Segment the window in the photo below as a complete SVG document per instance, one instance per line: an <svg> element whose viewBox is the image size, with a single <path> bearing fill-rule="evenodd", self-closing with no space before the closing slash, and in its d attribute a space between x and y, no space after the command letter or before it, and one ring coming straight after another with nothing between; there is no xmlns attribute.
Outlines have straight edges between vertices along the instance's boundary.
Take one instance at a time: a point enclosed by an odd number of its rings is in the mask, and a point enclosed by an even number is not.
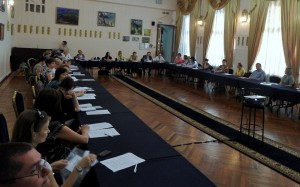
<svg viewBox="0 0 300 187"><path fill-rule="evenodd" d="M213 23L212 33L207 50L206 56L209 60L210 65L214 66L218 66L222 64L222 60L225 58L224 49L224 30L225 14L224 7L223 9L215 11L215 15Z"/></svg>
<svg viewBox="0 0 300 187"><path fill-rule="evenodd" d="M179 46L178 52L182 54L182 56L185 55L190 56L190 50L189 33L190 19L190 15L186 15L188 16L183 16L182 30L181 34L181 38Z"/></svg>
<svg viewBox="0 0 300 187"><path fill-rule="evenodd" d="M281 6L280 1L270 1L269 5L264 32L262 38L261 46L254 63L252 70L255 70L255 63L261 63L262 67L266 74L272 75L283 76L286 65L284 56L282 40L281 29Z"/></svg>

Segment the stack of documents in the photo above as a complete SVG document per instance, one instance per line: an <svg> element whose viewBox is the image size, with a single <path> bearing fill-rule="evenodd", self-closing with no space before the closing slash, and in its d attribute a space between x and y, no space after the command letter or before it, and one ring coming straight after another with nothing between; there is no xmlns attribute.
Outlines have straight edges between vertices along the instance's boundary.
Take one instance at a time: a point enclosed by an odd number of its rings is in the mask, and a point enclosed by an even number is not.
<svg viewBox="0 0 300 187"><path fill-rule="evenodd" d="M120 135L113 127L110 123L104 122L103 123L99 123L89 124L90 129L89 133L89 137L91 138L104 137L113 137L119 135Z"/></svg>

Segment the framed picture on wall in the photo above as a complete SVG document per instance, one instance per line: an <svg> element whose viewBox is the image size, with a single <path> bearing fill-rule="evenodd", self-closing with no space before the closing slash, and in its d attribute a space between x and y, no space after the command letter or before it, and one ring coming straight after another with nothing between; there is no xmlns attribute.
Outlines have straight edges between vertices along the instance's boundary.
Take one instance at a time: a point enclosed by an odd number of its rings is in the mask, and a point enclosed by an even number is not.
<svg viewBox="0 0 300 187"><path fill-rule="evenodd" d="M130 36L123 36L123 41L126 42L130 41Z"/></svg>
<svg viewBox="0 0 300 187"><path fill-rule="evenodd" d="M73 25L78 25L79 21L79 10L77 9L71 9L67 8L57 7L56 12L56 24L60 24Z"/></svg>
<svg viewBox="0 0 300 187"><path fill-rule="evenodd" d="M1 41L4 40L4 30L5 32L4 28L4 24L2 23L0 23L0 39Z"/></svg>
<svg viewBox="0 0 300 187"><path fill-rule="evenodd" d="M144 36L151 36L151 29L144 29Z"/></svg>
<svg viewBox="0 0 300 187"><path fill-rule="evenodd" d="M148 37L142 37L142 43L150 43L150 38Z"/></svg>
<svg viewBox="0 0 300 187"><path fill-rule="evenodd" d="M115 13L107 12L98 11L97 25L100 26L115 27L115 21L116 15Z"/></svg>
<svg viewBox="0 0 300 187"><path fill-rule="evenodd" d="M143 22L142 20L135 19L131 19L131 32L130 30L131 35L142 35L142 31L143 27L142 28Z"/></svg>
<svg viewBox="0 0 300 187"><path fill-rule="evenodd" d="M0 0L0 11L5 12L5 0Z"/></svg>

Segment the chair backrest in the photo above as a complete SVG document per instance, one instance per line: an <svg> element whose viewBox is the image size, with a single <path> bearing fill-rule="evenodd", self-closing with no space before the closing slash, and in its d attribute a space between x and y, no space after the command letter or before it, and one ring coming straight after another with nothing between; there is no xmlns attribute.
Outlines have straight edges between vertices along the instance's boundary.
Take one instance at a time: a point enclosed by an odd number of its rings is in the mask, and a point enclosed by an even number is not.
<svg viewBox="0 0 300 187"><path fill-rule="evenodd" d="M281 79L281 78L277 76L271 75L269 78L269 82L276 83L280 83Z"/></svg>
<svg viewBox="0 0 300 187"><path fill-rule="evenodd" d="M16 116L17 117L18 117L20 113L24 111L25 108L24 103L24 98L22 94L20 92L16 91L15 91L13 95L12 101L14 109Z"/></svg>
<svg viewBox="0 0 300 187"><path fill-rule="evenodd" d="M8 132L7 123L5 118L3 114L3 113L0 112L0 143L5 143L9 142L9 136Z"/></svg>
<svg viewBox="0 0 300 187"><path fill-rule="evenodd" d="M244 75L244 77L248 77L246 78L251 77L249 76L253 73L250 72L246 72Z"/></svg>

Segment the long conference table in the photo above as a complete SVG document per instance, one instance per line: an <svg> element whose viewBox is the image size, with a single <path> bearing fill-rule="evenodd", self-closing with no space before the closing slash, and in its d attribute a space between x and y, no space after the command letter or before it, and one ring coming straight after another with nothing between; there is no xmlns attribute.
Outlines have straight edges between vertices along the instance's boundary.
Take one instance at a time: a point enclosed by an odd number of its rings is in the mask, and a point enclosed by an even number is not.
<svg viewBox="0 0 300 187"><path fill-rule="evenodd" d="M128 168L115 172L113 172L103 165L99 163L94 166L82 182L81 186L87 186L118 187L122 186L139 187L151 187L158 186L169 187L208 186L216 186L209 179L192 165L180 154L160 137L133 113L115 98L105 89L86 71L80 66L78 71L86 75L82 76L75 76L78 80L75 86L90 87L96 95L96 99L92 100L79 100L80 104L90 103L94 106L100 106L108 110L112 114L98 115L87 115L86 112L79 112L78 117L81 124L88 124L104 122L110 123L121 135L110 137L90 138L87 148L93 153L99 153L104 150L109 150L113 153L104 158L99 158L99 161L106 159L111 158L130 152L141 158L145 159L145 162L138 164L136 174L133 167ZM83 79L90 79L90 81L80 81Z"/></svg>
<svg viewBox="0 0 300 187"><path fill-rule="evenodd" d="M238 88L256 88L257 94L263 95L272 98L286 101L294 103L300 103L300 90L296 88L289 87L277 84L263 84L263 81L255 80L242 77L242 78L229 74L220 73L216 73L209 71L198 69L194 69L186 67L179 66L171 63L159 63L151 62L153 63L131 62L118 62L114 61L110 62L104 61L77 61L82 67L87 68L97 67L102 68L100 67L117 68L142 68L161 69L165 69L177 74L186 75L192 77L198 78L201 80L207 80L212 82L216 82L224 84Z"/></svg>

